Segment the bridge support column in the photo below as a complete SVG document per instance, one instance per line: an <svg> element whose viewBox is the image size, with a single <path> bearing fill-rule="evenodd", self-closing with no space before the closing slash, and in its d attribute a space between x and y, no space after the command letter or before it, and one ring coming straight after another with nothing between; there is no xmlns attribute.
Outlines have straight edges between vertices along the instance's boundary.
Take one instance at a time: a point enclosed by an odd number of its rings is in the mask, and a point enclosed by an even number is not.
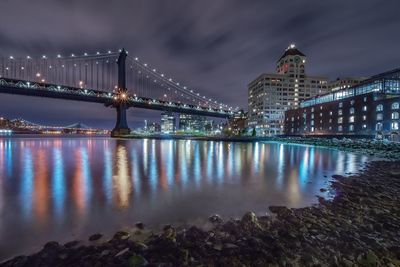
<svg viewBox="0 0 400 267"><path fill-rule="evenodd" d="M116 106L117 114L117 121L115 126L111 133L111 136L114 137L119 137L121 136L130 134L131 131L129 127L128 126L126 113L127 111L127 107L125 103L120 103L120 104Z"/></svg>
<svg viewBox="0 0 400 267"><path fill-rule="evenodd" d="M126 112L128 108L126 101L127 96L126 79L126 66L125 60L126 62L127 52L123 48L120 53L117 61L118 67L118 90L119 96L118 94L117 100L113 106L117 109L117 121L115 126L111 133L111 137L118 137L130 134L130 130L128 126Z"/></svg>

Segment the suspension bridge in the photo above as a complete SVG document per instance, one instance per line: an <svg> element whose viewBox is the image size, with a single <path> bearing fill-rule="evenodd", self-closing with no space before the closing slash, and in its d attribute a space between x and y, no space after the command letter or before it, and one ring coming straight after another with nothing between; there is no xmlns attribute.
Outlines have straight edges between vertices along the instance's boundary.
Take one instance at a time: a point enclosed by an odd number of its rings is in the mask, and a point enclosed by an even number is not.
<svg viewBox="0 0 400 267"><path fill-rule="evenodd" d="M98 103L117 109L116 124L112 132L112 136L119 136L129 134L130 130L127 121L127 108L140 108L213 117L227 118L235 114L237 109L205 96L199 92L185 86L139 60L137 57L132 57L123 49L117 52L99 53L78 55L72 54L68 56L57 55L53 57L43 56L36 58L28 56L20 58L12 56L0 59L0 93L53 98Z"/></svg>

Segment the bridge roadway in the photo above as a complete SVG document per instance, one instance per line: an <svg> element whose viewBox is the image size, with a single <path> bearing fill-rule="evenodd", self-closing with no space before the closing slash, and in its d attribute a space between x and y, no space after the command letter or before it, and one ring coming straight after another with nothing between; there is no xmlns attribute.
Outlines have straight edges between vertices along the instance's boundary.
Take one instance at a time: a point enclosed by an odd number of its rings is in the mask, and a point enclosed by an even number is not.
<svg viewBox="0 0 400 267"><path fill-rule="evenodd" d="M50 98L88 102L104 104L106 106L112 106L115 99L122 96L120 94L85 88L79 88L43 83L33 82L4 78L0 78L0 93ZM234 114L234 112L230 110L216 109L204 107L181 103L159 100L148 98L131 96L127 95L126 98L126 107L132 107L164 111L182 113L205 116L224 118L228 118Z"/></svg>

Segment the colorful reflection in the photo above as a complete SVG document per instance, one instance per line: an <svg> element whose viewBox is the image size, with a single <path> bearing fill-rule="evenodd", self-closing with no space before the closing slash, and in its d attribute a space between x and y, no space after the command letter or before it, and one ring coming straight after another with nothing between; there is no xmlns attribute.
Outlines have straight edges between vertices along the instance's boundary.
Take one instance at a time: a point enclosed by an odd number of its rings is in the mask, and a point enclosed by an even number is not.
<svg viewBox="0 0 400 267"><path fill-rule="evenodd" d="M35 242L29 239L29 231L40 231L46 240L53 239L51 233L66 234L82 229L94 229L100 225L106 228L115 225L120 226L140 221L156 224L190 220L216 212L228 216L241 215L245 210L265 211L267 206L276 204L297 207L316 202L315 195L320 194L319 189L327 186L329 176L336 173L341 174L357 171L369 157L334 150L307 146L276 143L244 143L160 140L116 140L105 138L82 139L58 138L50 139L0 138L0 210L1 214L0 243L14 236L26 236L23 243ZM11 245L5 252L0 251L0 258L13 250Z"/></svg>

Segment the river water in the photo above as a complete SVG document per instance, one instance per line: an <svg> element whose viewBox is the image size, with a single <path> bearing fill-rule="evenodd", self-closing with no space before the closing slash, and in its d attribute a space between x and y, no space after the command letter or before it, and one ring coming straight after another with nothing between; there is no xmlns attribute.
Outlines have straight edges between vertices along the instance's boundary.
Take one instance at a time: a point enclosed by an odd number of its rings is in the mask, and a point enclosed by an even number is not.
<svg viewBox="0 0 400 267"><path fill-rule="evenodd" d="M300 207L316 203L316 195L329 197L328 193L321 193L319 189L328 187L331 175L358 171L368 157L331 149L269 142L245 143L179 140L118 140L107 138L41 138L0 137L0 261L18 254L36 251L46 242L51 240L66 241L83 238L97 232L110 233L122 228L131 226L140 221L153 227L158 227L164 224L197 223L202 222L210 215L216 213L225 218L236 218L251 210L261 215L268 211L268 205L286 205L290 207Z"/></svg>

